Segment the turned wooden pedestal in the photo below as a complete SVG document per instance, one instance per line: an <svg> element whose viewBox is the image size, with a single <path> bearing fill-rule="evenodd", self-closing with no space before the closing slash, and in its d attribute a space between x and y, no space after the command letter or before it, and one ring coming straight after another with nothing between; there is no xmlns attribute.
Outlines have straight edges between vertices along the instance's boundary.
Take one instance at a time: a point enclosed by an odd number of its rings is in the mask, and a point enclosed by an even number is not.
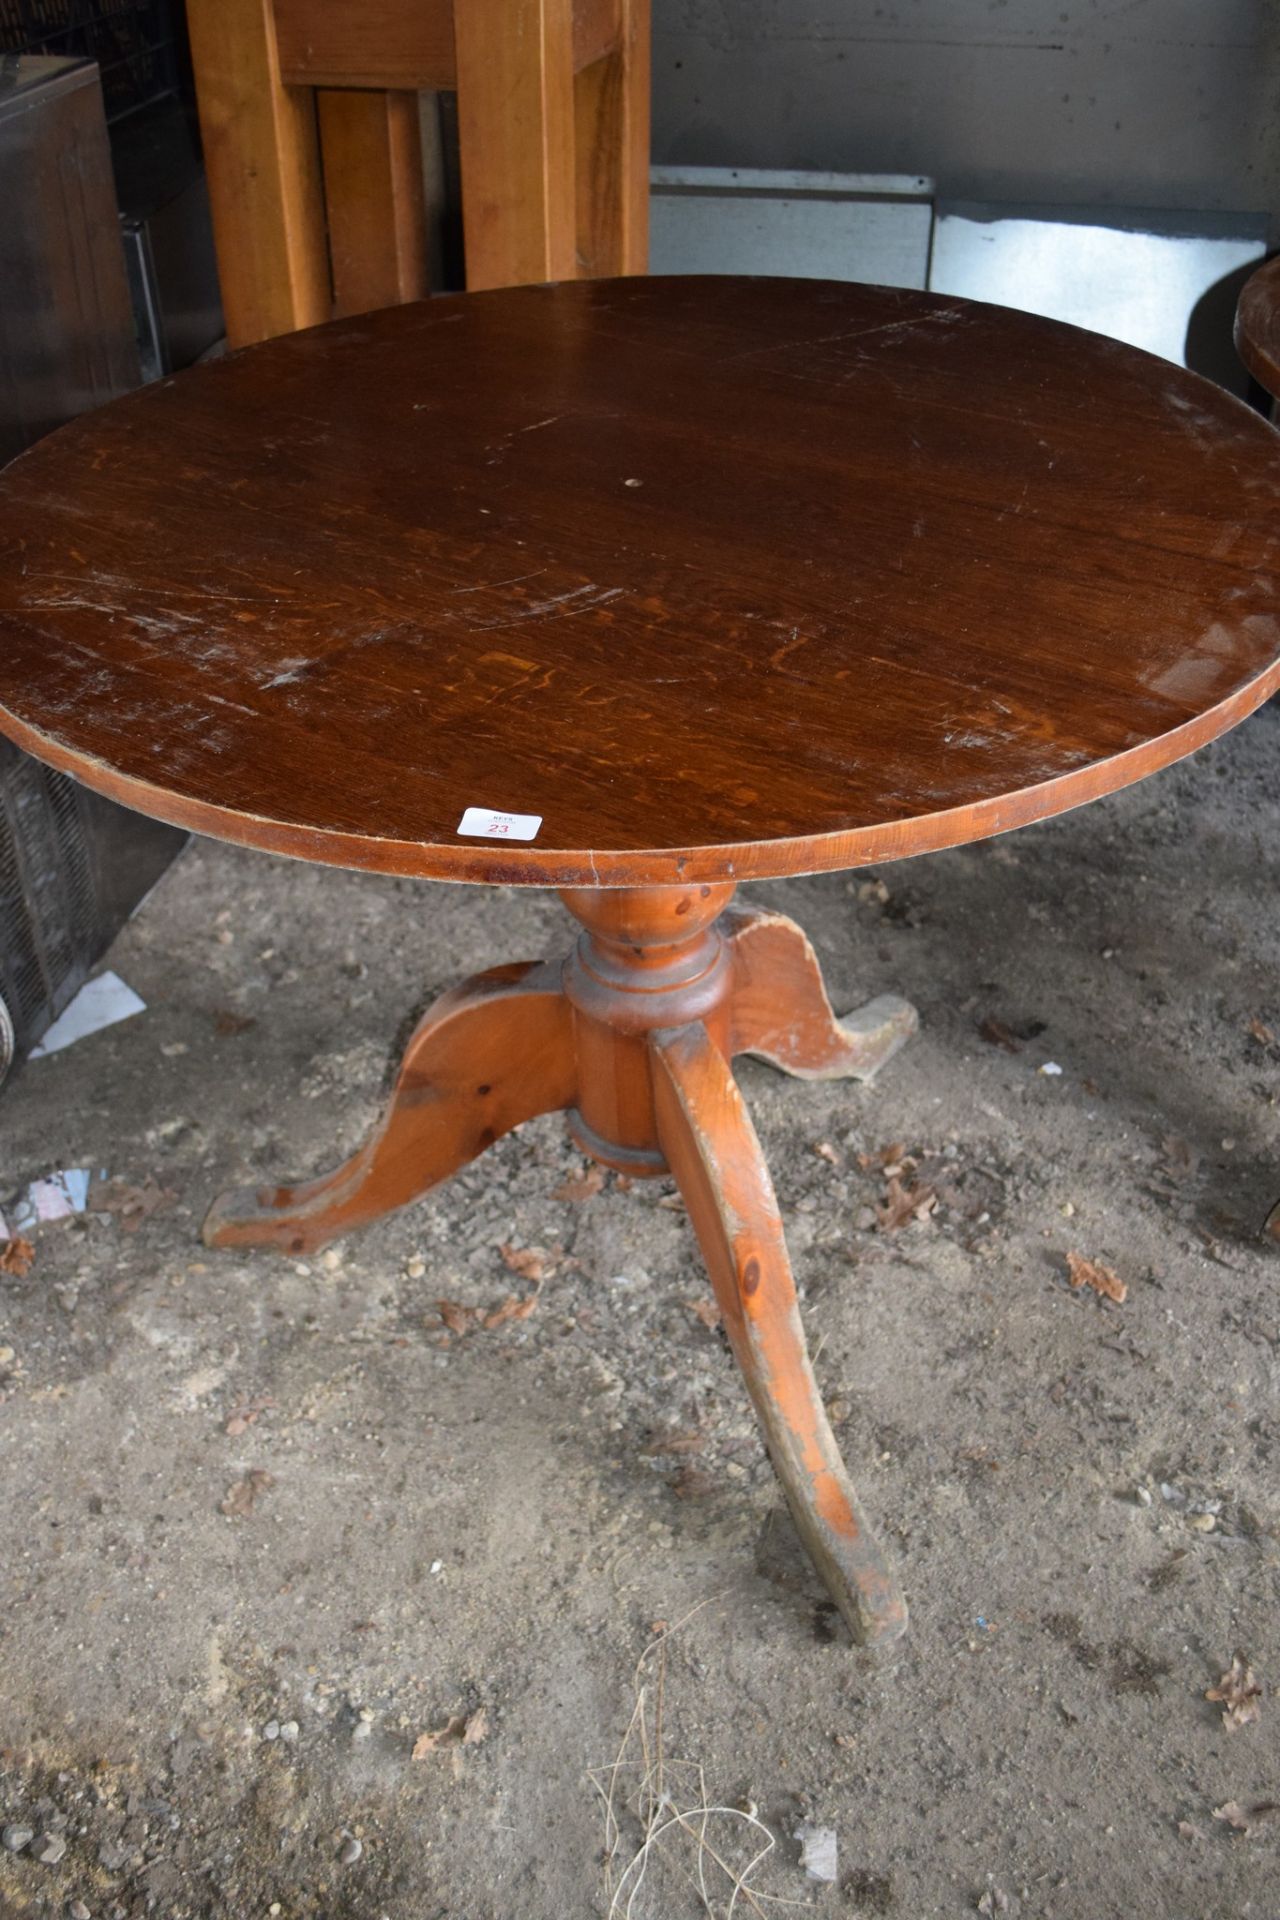
<svg viewBox="0 0 1280 1920"><path fill-rule="evenodd" d="M557 889L583 929L566 962L499 967L442 996L413 1037L381 1129L349 1163L317 1181L223 1197L205 1228L212 1244L309 1249L423 1193L529 1116L559 1109L585 1151L633 1175L669 1171L682 1188L736 1354L797 1523L855 1637L883 1642L902 1630L906 1613L841 1465L805 1355L776 1199L729 1063L745 1051L799 1076L869 1075L913 1028L912 1010L890 996L837 1023L804 936L787 921L730 905L737 882L867 866L999 834L1116 790L1214 739L1280 684L1280 462L1270 426L1208 383L1145 353L1032 316L905 290L790 280L689 278L576 281L404 305L287 336L149 388L62 430L0 473L0 728L40 759L147 813L263 851L390 875Z"/></svg>
<svg viewBox="0 0 1280 1920"><path fill-rule="evenodd" d="M304 1185L234 1192L220 1197L204 1223L210 1246L269 1245L300 1254L417 1198L534 1114L565 1109L573 1138L591 1157L632 1176L673 1173L683 1194L731 1341L799 1532L856 1640L881 1643L904 1631L907 1610L842 1464L808 1361L777 1202L765 1160L729 1064L737 1053L751 1053L798 1077L869 1079L916 1029L915 1010L895 995L880 996L843 1023L833 1015L813 951L801 929L781 915L731 907L732 884L562 892L562 899L585 929L566 962L496 967L444 995L425 1016L409 1044L382 1125L368 1144L336 1172Z"/></svg>

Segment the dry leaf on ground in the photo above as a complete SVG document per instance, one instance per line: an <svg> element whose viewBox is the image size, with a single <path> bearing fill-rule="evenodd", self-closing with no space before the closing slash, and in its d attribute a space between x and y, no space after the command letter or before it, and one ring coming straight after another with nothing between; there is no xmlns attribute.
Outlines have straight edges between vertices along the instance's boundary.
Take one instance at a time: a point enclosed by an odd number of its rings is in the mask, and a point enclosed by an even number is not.
<svg viewBox="0 0 1280 1920"><path fill-rule="evenodd" d="M460 1714L451 1717L443 1728L421 1734L414 1743L411 1756L415 1762L447 1747L460 1745L465 1731L465 1717Z"/></svg>
<svg viewBox="0 0 1280 1920"><path fill-rule="evenodd" d="M1241 1833L1248 1833L1252 1827L1280 1819L1280 1802L1260 1802L1246 1809L1234 1801L1230 1801L1212 1811L1212 1817L1225 1823Z"/></svg>
<svg viewBox="0 0 1280 1920"><path fill-rule="evenodd" d="M924 1221L937 1205L937 1196L934 1187L919 1182L906 1184L898 1174L891 1174L888 1179L884 1196L876 1211L877 1224L881 1232L895 1232L913 1220Z"/></svg>
<svg viewBox="0 0 1280 1920"><path fill-rule="evenodd" d="M251 1513L260 1494L274 1483L274 1477L265 1469L251 1469L230 1488L220 1505L220 1511L229 1517L246 1517Z"/></svg>
<svg viewBox="0 0 1280 1920"><path fill-rule="evenodd" d="M1162 1137L1160 1147L1164 1172L1177 1181L1183 1181L1190 1177L1196 1169L1198 1157L1184 1136L1170 1134Z"/></svg>
<svg viewBox="0 0 1280 1920"><path fill-rule="evenodd" d="M1090 1260L1076 1252L1071 1251L1066 1254L1069 1282L1074 1289L1087 1286L1118 1304L1123 1303L1127 1296L1127 1285L1109 1268L1101 1263Z"/></svg>
<svg viewBox="0 0 1280 1920"><path fill-rule="evenodd" d="M887 1170L891 1167L899 1167L906 1157L905 1142L896 1142L871 1152L857 1154L858 1165L864 1170L881 1169Z"/></svg>
<svg viewBox="0 0 1280 1920"><path fill-rule="evenodd" d="M1154 1182L1146 1189L1158 1198L1178 1200L1183 1197L1181 1191L1192 1179L1198 1168L1198 1157L1184 1136L1170 1134L1162 1137L1159 1143L1160 1158Z"/></svg>
<svg viewBox="0 0 1280 1920"><path fill-rule="evenodd" d="M274 1408L277 1403L267 1395L240 1404L232 1410L226 1421L224 1430L227 1435L237 1437L242 1434L255 1423L264 1411Z"/></svg>
<svg viewBox="0 0 1280 1920"><path fill-rule="evenodd" d="M508 1295L492 1308L470 1307L448 1299L437 1300L436 1307L443 1325L452 1333L459 1336L465 1335L478 1328L494 1330L511 1321L528 1319L536 1307L542 1290L540 1281L527 1296Z"/></svg>
<svg viewBox="0 0 1280 1920"><path fill-rule="evenodd" d="M569 1177L553 1191L552 1198L570 1202L583 1202L598 1194L605 1184L605 1169L598 1163L590 1163L578 1174Z"/></svg>
<svg viewBox="0 0 1280 1920"><path fill-rule="evenodd" d="M1263 1046L1272 1046L1275 1042L1275 1032L1259 1018L1255 1016L1250 1019L1247 1024L1247 1029L1250 1035Z"/></svg>
<svg viewBox="0 0 1280 1920"><path fill-rule="evenodd" d="M140 1186L118 1180L95 1183L88 1198L87 1211L115 1215L124 1231L133 1232L149 1217L174 1201L177 1196L173 1190L161 1187L151 1175Z"/></svg>
<svg viewBox="0 0 1280 1920"><path fill-rule="evenodd" d="M1223 1674L1216 1687L1206 1690L1205 1700L1223 1704L1222 1721L1227 1730L1234 1730L1260 1719L1260 1704L1264 1690L1257 1682L1250 1666L1241 1654L1236 1653L1233 1657L1230 1669Z"/></svg>
<svg viewBox="0 0 1280 1920"><path fill-rule="evenodd" d="M1022 1049L1022 1043L1010 1028L993 1016L989 1016L980 1023L978 1028L979 1036L989 1043L1011 1054L1018 1054Z"/></svg>
<svg viewBox="0 0 1280 1920"><path fill-rule="evenodd" d="M460 1335L469 1331L472 1322L473 1310L459 1303L446 1299L439 1299L436 1303L437 1310L444 1325L452 1332Z"/></svg>
<svg viewBox="0 0 1280 1920"><path fill-rule="evenodd" d="M537 1305L541 1290L540 1285L533 1293L522 1298L511 1294L483 1316L481 1325L488 1330L497 1328L510 1321L528 1319Z"/></svg>
<svg viewBox="0 0 1280 1920"><path fill-rule="evenodd" d="M697 1430L671 1432L656 1437L641 1447L641 1453L648 1456L691 1453L700 1449L705 1445L706 1435Z"/></svg>
<svg viewBox="0 0 1280 1920"><path fill-rule="evenodd" d="M706 1298L687 1300L683 1304L693 1313L706 1328L713 1331L720 1325L721 1319L720 1309L713 1299Z"/></svg>
<svg viewBox="0 0 1280 1920"><path fill-rule="evenodd" d="M539 1283L555 1271L555 1263L564 1249L558 1247L550 1252L542 1247L519 1248L505 1242L498 1245L501 1258L510 1271L527 1280Z"/></svg>
<svg viewBox="0 0 1280 1920"><path fill-rule="evenodd" d="M421 1734L414 1743L411 1758L416 1761L426 1758L433 1753L454 1747L479 1744L488 1734L487 1709L480 1707L469 1715L455 1714L441 1728Z"/></svg>
<svg viewBox="0 0 1280 1920"><path fill-rule="evenodd" d="M685 1463L669 1483L672 1492L679 1498L686 1500L704 1498L715 1492L717 1485L716 1479L702 1468L691 1463Z"/></svg>
<svg viewBox="0 0 1280 1920"><path fill-rule="evenodd" d="M30 1240L19 1234L0 1243L0 1272L22 1277L28 1273L35 1260L35 1246Z"/></svg>
<svg viewBox="0 0 1280 1920"><path fill-rule="evenodd" d="M838 1167L842 1164L841 1157L831 1142L824 1140L813 1144L812 1150L817 1156Z"/></svg>
<svg viewBox="0 0 1280 1920"><path fill-rule="evenodd" d="M215 1034L219 1037L229 1037L241 1034L253 1028L257 1024L255 1016L240 1014L230 1010L221 1010L215 1013L213 1020Z"/></svg>

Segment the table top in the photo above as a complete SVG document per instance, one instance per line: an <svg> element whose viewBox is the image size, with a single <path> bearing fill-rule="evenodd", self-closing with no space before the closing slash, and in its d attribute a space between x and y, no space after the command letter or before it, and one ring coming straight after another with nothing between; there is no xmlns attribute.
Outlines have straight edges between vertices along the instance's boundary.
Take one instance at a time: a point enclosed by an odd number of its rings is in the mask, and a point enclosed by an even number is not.
<svg viewBox="0 0 1280 1920"><path fill-rule="evenodd" d="M1234 334L1237 351L1251 374L1273 396L1280 395L1280 255L1255 271L1242 289L1237 308Z"/></svg>
<svg viewBox="0 0 1280 1920"><path fill-rule="evenodd" d="M640 885L801 873L884 860L995 833L1098 796L1180 757L1246 715L1280 682L1280 446L1262 418L1203 380L1144 353L1059 323L956 299L839 283L674 277L590 282L437 299L281 338L144 390L63 428L0 474L0 726L33 753L147 813L255 847L385 872L518 883ZM537 820L532 838L483 837L471 808Z"/></svg>

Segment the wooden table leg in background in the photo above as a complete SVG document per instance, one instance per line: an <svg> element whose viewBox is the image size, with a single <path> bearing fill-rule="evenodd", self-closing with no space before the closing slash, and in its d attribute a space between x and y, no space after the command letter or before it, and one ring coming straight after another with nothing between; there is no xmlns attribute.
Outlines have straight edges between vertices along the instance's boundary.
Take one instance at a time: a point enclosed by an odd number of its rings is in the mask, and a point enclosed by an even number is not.
<svg viewBox="0 0 1280 1920"><path fill-rule="evenodd" d="M800 1077L870 1077L916 1029L915 1011L895 995L882 996L842 1023L831 1010L815 956L801 929L780 915L730 907L732 884L565 891L561 896L584 930L566 962L498 967L443 996L425 1016L408 1047L387 1112L371 1141L336 1172L307 1184L226 1194L214 1204L204 1228L210 1246L271 1245L292 1253L308 1251L425 1193L526 1118L563 1108L574 1138L593 1158L633 1175L673 1174L684 1196L734 1351L801 1538L858 1643L883 1644L905 1630L906 1606L847 1477L808 1359L778 1207L762 1152L730 1067L732 1056L748 1051Z"/></svg>

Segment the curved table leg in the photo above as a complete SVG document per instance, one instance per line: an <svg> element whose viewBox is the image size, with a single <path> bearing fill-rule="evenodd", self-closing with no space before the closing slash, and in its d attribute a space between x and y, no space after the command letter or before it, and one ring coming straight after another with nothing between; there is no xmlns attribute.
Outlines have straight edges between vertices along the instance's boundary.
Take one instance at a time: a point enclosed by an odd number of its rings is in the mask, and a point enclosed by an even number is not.
<svg viewBox="0 0 1280 1920"><path fill-rule="evenodd" d="M730 944L734 969L732 1004L731 1051L752 1053L794 1076L811 1079L845 1077L869 1080L916 1031L919 1020L914 1008L897 994L882 994L840 1021L832 1012L815 952L803 930L786 916L747 908L730 908L721 923Z"/></svg>
<svg viewBox="0 0 1280 1920"><path fill-rule="evenodd" d="M660 1143L690 1211L726 1327L799 1533L855 1640L867 1645L887 1642L903 1632L908 1618L901 1592L860 1508L823 1409L805 1345L790 1266L771 1180L755 1132L728 1063L700 1023L651 1035L655 1107Z"/></svg>
<svg viewBox="0 0 1280 1920"><path fill-rule="evenodd" d="M469 1162L503 1134L534 1115L574 1105L576 1084L570 1010L561 993L558 964L500 966L474 977L442 995L423 1017L406 1050L391 1099L377 1133L348 1162L326 1176L298 1186L233 1191L214 1201L202 1234L208 1246L273 1245L293 1254L312 1251L342 1233L413 1200Z"/></svg>

